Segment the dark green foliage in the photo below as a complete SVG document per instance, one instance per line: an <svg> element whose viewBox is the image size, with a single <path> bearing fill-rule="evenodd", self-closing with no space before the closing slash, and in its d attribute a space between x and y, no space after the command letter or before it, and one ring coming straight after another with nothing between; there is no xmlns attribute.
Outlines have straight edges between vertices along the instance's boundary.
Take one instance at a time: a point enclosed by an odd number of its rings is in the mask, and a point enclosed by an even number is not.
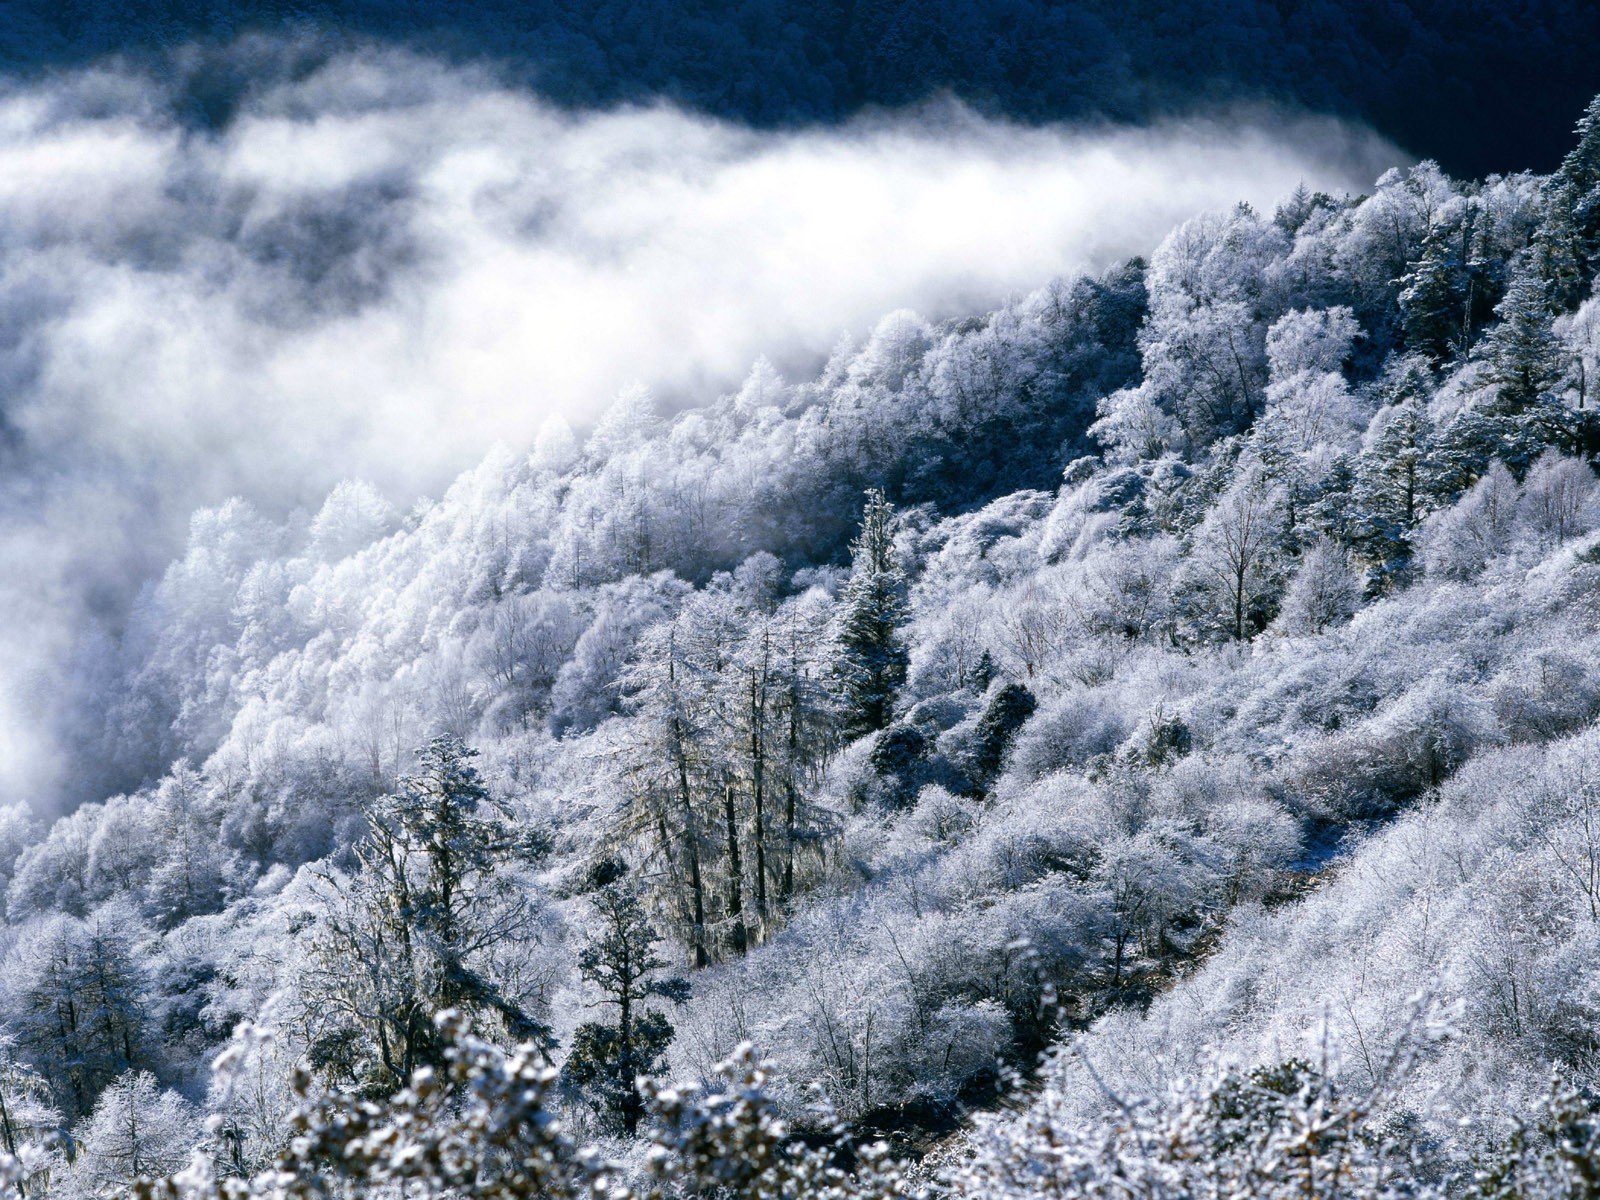
<svg viewBox="0 0 1600 1200"><path fill-rule="evenodd" d="M635 1083L641 1077L659 1074L664 1068L664 1054L673 1037L673 1025L659 1009L643 1007L652 997L679 1004L688 998L688 984L680 978L661 975L667 964L655 949L659 936L649 921L636 892L620 882L603 888L593 899L598 926L578 958L581 975L601 991L604 1003L615 1010L615 1021L584 1023L576 1032L562 1078L594 1107L605 1124L632 1136L646 1107Z"/></svg>
<svg viewBox="0 0 1600 1200"><path fill-rule="evenodd" d="M902 807L912 802L926 772L929 747L927 738L915 725L897 724L885 730L875 744L869 757L869 765L882 784L878 798L892 807Z"/></svg>
<svg viewBox="0 0 1600 1200"><path fill-rule="evenodd" d="M1447 499L1463 494L1485 471L1499 453L1509 448L1506 438L1516 427L1515 420L1470 408L1457 414L1443 425L1434 436L1431 446L1432 477L1441 496Z"/></svg>
<svg viewBox="0 0 1600 1200"><path fill-rule="evenodd" d="M1568 282L1564 277L1570 258L1584 277L1593 278L1600 258L1600 96L1590 101L1575 128L1577 141L1550 180L1547 190L1546 243L1558 269L1551 272L1553 282L1559 286Z"/></svg>
<svg viewBox="0 0 1600 1200"><path fill-rule="evenodd" d="M1307 492L1302 501L1300 522L1296 532L1300 541L1308 541L1320 535L1344 545L1353 545L1361 534L1359 515L1353 499L1358 483L1356 462L1349 453L1341 453L1335 459L1324 476Z"/></svg>
<svg viewBox="0 0 1600 1200"><path fill-rule="evenodd" d="M1434 438L1432 456L1434 490L1444 499L1462 493L1486 472L1492 461L1502 461L1519 480L1539 456L1552 446L1569 452L1575 448L1580 434L1577 415L1551 396L1539 396L1515 413L1478 409L1465 410L1448 422Z"/></svg>
<svg viewBox="0 0 1600 1200"><path fill-rule="evenodd" d="M1427 392L1426 369L1403 361L1392 365L1384 386L1397 399L1387 414L1380 414L1380 432L1361 458L1356 499L1365 523L1358 540L1365 558L1382 572L1392 572L1409 557L1409 532L1422 517L1464 492L1498 459L1520 478L1544 451L1554 446L1568 452L1578 449L1582 435L1577 417L1555 394L1565 371L1565 352L1554 330L1549 286L1534 257L1524 253L1513 263L1511 281L1495 312L1498 321L1473 350L1493 393L1434 428L1421 399Z"/></svg>
<svg viewBox="0 0 1600 1200"><path fill-rule="evenodd" d="M1130 749L1130 758L1141 766L1156 769L1168 766L1189 753L1192 747L1192 733L1187 723L1181 717L1165 715L1159 708L1150 717L1142 739Z"/></svg>
<svg viewBox="0 0 1600 1200"><path fill-rule="evenodd" d="M1573 188L1582 202L1588 204L1588 197L1600 184L1600 95L1590 100L1575 126L1576 144L1567 152L1555 174L1556 179ZM1593 215L1586 206L1579 214L1586 218Z"/></svg>
<svg viewBox="0 0 1600 1200"><path fill-rule="evenodd" d="M574 1033L569 1058L563 1070L563 1078L584 1096L610 1128L633 1135L645 1108L636 1083L637 1079L658 1074L665 1069L665 1052L673 1041L674 1029L664 1014L656 1011L645 1011L632 1020L631 1032L626 1038L618 1025L593 1022L582 1023Z"/></svg>
<svg viewBox="0 0 1600 1200"><path fill-rule="evenodd" d="M1470 243L1470 232L1432 229L1424 240L1421 258L1407 276L1399 301L1407 348L1423 354L1437 364L1465 350L1470 338L1471 293L1473 282L1463 243Z"/></svg>
<svg viewBox="0 0 1600 1200"><path fill-rule="evenodd" d="M1478 350L1487 367L1486 377L1497 389L1495 410L1510 415L1517 415L1559 384L1565 364L1562 347L1552 328L1552 312L1548 288L1527 258L1515 266L1507 293L1495 310L1499 323L1486 334Z"/></svg>
<svg viewBox="0 0 1600 1200"><path fill-rule="evenodd" d="M1033 714L1037 707L1037 700L1031 691L1019 683L1008 683L996 691L978 722L970 766L974 783L986 789L1000 771L1011 742L1020 728Z"/></svg>
<svg viewBox="0 0 1600 1200"><path fill-rule="evenodd" d="M1349 521L1339 530L1332 529L1332 521L1324 523L1330 535L1343 537L1375 573L1382 587L1403 577L1413 555L1412 534L1423 518L1443 501L1468 484L1475 474L1466 475L1447 461L1423 396L1430 381L1420 360L1413 355L1392 364L1379 394L1392 401L1372 421L1377 433L1356 460L1346 499ZM1329 493L1328 504L1338 503L1340 494L1336 488ZM1481 471L1483 465L1474 461L1471 471Z"/></svg>
<svg viewBox="0 0 1600 1200"><path fill-rule="evenodd" d="M18 1043L40 1067L60 1108L72 1116L88 1115L101 1092L119 1076L147 1061L151 1047L146 1045L144 999L149 987L128 937L100 918L84 923L62 918L35 940L26 959L12 959L10 985L14 990Z"/></svg>
<svg viewBox="0 0 1600 1200"><path fill-rule="evenodd" d="M357 1077L362 1067L363 1050L360 1032L351 1026L334 1026L311 1040L306 1056L308 1065L319 1077L340 1081L348 1081Z"/></svg>
<svg viewBox="0 0 1600 1200"><path fill-rule="evenodd" d="M860 533L853 545L852 574L840 602L836 639L838 651L834 667L845 734L854 737L882 729L891 719L896 692L905 679L908 657L900 631L906 615L906 579L895 558L893 543L894 512L881 490L868 490Z"/></svg>
<svg viewBox="0 0 1600 1200"><path fill-rule="evenodd" d="M997 669L989 649L984 649L980 655L973 672L972 683L973 689L980 693L986 692L997 675Z"/></svg>
<svg viewBox="0 0 1600 1200"><path fill-rule="evenodd" d="M503 873L514 863L532 861L548 849L550 839L541 831L514 823L489 794L471 761L478 754L455 735L435 737L418 755L418 771L404 780L396 793L379 801L370 815L378 849L388 862L415 864L410 872L401 867L392 874L398 918L439 957L438 995L427 998L429 1012L447 1008L473 1012L495 1012L505 1019L518 1040L537 1036L543 1028L502 995L468 963L486 933L487 909L499 899L508 899L512 886Z"/></svg>
<svg viewBox="0 0 1600 1200"><path fill-rule="evenodd" d="M621 859L615 856L608 855L595 860L584 873L582 887L583 891L595 891L608 886L625 877L627 873L627 864Z"/></svg>
<svg viewBox="0 0 1600 1200"><path fill-rule="evenodd" d="M1548 180L1543 190L1545 212L1534 235L1532 258L1536 271L1548 288L1551 301L1559 310L1570 310L1581 301L1590 272L1587 267L1589 252L1577 220L1578 192L1572 183L1556 177Z"/></svg>

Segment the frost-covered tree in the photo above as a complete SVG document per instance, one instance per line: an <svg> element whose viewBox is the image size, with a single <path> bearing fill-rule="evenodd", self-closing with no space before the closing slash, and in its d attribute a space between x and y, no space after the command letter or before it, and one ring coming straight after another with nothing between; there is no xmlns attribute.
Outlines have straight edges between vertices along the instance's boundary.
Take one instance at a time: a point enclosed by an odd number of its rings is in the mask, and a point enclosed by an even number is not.
<svg viewBox="0 0 1600 1200"><path fill-rule="evenodd" d="M652 999L681 1004L689 992L685 980L664 974L667 963L656 950L658 938L636 893L623 884L611 884L593 896L595 931L579 955L579 972L600 992L601 1003L614 1010L614 1021L584 1023L575 1031L562 1077L590 1101L609 1123L631 1136L636 1133L647 1106L637 1084L640 1078L659 1074L665 1068L663 1055L673 1036L672 1023Z"/></svg>
<svg viewBox="0 0 1600 1200"><path fill-rule="evenodd" d="M136 1071L121 1076L103 1091L92 1114L75 1130L74 1139L79 1148L62 1188L67 1195L88 1197L118 1194L138 1181L174 1174L185 1165L197 1140L198 1124L194 1110L175 1092L162 1088L148 1071Z"/></svg>
<svg viewBox="0 0 1600 1200"><path fill-rule="evenodd" d="M505 448L400 519L356 484L278 523L238 502L196 515L181 557L135 604L122 636L79 649L70 690L106 696L75 722L89 799L59 820L0 812L0 877L7 885L0 1023L49 1105L79 1123L129 1070L199 1095L204 1065L229 1029L272 999L283 1023L270 1053L206 1096L206 1170L227 1176L234 1200L278 1155L295 1188L519 1195L589 1189L605 1156L586 1157L548 1117L574 1098L537 1029L521 1057L435 1023L432 1008L471 1013L482 1036L509 1043L524 1020L571 1030L587 1020L607 1131L625 1134L618 1005L581 976L589 896L626 878L662 937L647 954L693 971L694 991L655 1048L636 1019L664 997L634 1005L634 1057L679 1077L714 1078L728 1048L753 1039L785 1080L731 1122L648 1088L636 1133L666 1157L628 1150L609 1187L712 1189L685 1154L729 1137L775 1147L773 1163L827 1124L803 1099L818 1089L846 1119L913 1124L990 1094L998 1064L1020 1065L1057 1037L1062 1019L1113 1083L1157 1107L1150 1065L1196 1081L1198 1108L1176 1104L1178 1126L1108 1121L1105 1092L1080 1080L1051 1092L1046 1144L1079 1156L1087 1136L1119 1172L1103 1178L1081 1155L1063 1188L1113 1189L1133 1178L1269 1193L1278 1185L1227 1156L1247 1143L1266 1156L1288 1152L1251 1121L1327 1112L1382 1063L1405 997L1425 986L1461 1000L1463 1028L1430 1047L1427 1083L1397 1096L1380 1134L1440 1158L1404 1188L1462 1179L1539 1106L1550 1068L1592 1084L1597 959L1592 747L1583 731L1600 715L1586 202L1600 178L1579 152L1554 179L1522 174L1455 184L1430 162L1382 178L1367 196L1298 195L1270 222L1243 208L1190 223L1100 279L1059 280L991 311L930 321L895 313L814 376L785 380L759 362L736 394L659 410L631 391L581 450L558 425L529 454ZM437 790L401 782L409 748L438 732L472 740L481 777ZM1343 1040L1325 1080L1257 1050L1289 1045L1325 1019ZM1203 1048L1220 1040L1250 1061L1209 1091ZM724 1188L761 1175L746 1153L707 1168ZM1514 1153L1516 1187L1556 1177ZM510 835L551 828L538 863ZM876 494L856 529L867 481L881 480L900 508Z"/></svg>
<svg viewBox="0 0 1600 1200"><path fill-rule="evenodd" d="M1276 624L1284 632L1294 636L1317 635L1350 619L1360 606L1363 590L1360 578L1352 568L1345 551L1328 541L1319 539L1303 552L1282 600Z"/></svg>
<svg viewBox="0 0 1600 1200"><path fill-rule="evenodd" d="M1194 580L1205 605L1205 615L1234 640L1241 640L1270 620L1282 580L1285 529L1283 495L1259 468L1246 468L1240 477L1207 513L1195 532L1191 563Z"/></svg>
<svg viewBox="0 0 1600 1200"><path fill-rule="evenodd" d="M905 677L908 660L900 629L905 619L905 577L896 558L894 543L895 512L883 493L875 489L867 492L860 530L852 546L852 573L839 602L835 637L837 653L834 671L839 691L844 730L849 737L871 732L886 726L892 714L896 692Z"/></svg>
<svg viewBox="0 0 1600 1200"><path fill-rule="evenodd" d="M1550 203L1569 233L1568 252L1591 278L1596 266L1596 255L1600 250L1600 97L1588 105L1575 126L1576 143L1564 158L1552 179Z"/></svg>
<svg viewBox="0 0 1600 1200"><path fill-rule="evenodd" d="M1362 555L1386 577L1402 569L1413 553L1412 535L1419 522L1435 507L1441 490L1441 469L1435 448L1435 426L1424 401L1427 383L1422 367L1412 358L1391 366L1386 383L1386 394L1394 398L1372 418L1365 435L1365 443L1356 462L1351 495L1345 498L1355 511L1348 533L1359 544Z"/></svg>
<svg viewBox="0 0 1600 1200"><path fill-rule="evenodd" d="M1432 516L1422 533L1424 562L1429 573L1446 577L1465 578L1474 575L1495 558L1510 549L1515 512L1519 497L1519 487L1505 467L1497 462L1454 506Z"/></svg>
<svg viewBox="0 0 1600 1200"><path fill-rule="evenodd" d="M8 1004L20 1047L47 1078L56 1104L71 1118L87 1115L110 1082L144 1063L149 1052L148 985L134 946L137 921L126 909L108 908L82 920L66 916L51 917L32 928L13 950L8 960L7 985Z"/></svg>
<svg viewBox="0 0 1600 1200"><path fill-rule="evenodd" d="M1591 296L1573 311L1558 317L1553 327L1566 346L1571 366L1572 386L1576 393L1576 406L1580 412L1587 410L1600 370L1600 302Z"/></svg>
<svg viewBox="0 0 1600 1200"><path fill-rule="evenodd" d="M1600 485L1592 468L1582 460L1548 451L1532 467L1523 483L1518 503L1518 519L1539 551L1559 546L1592 530L1597 521L1597 491Z"/></svg>
<svg viewBox="0 0 1600 1200"><path fill-rule="evenodd" d="M146 885L148 912L158 924L170 928L190 917L215 909L221 902L226 881L226 866L217 844L220 823L203 777L184 760L180 760L158 787L152 800L163 849L160 863L152 869Z"/></svg>
<svg viewBox="0 0 1600 1200"><path fill-rule="evenodd" d="M673 901L698 968L710 963L708 859L711 853L705 782L711 717L706 711L704 679L694 659L686 625L675 619L652 628L641 640L640 652L624 678L635 717L624 731L623 751L617 761L632 815L631 824L656 845L666 877L676 894Z"/></svg>
<svg viewBox="0 0 1600 1200"><path fill-rule="evenodd" d="M362 481L345 481L335 488L311 522L309 533L312 554L324 561L334 562L369 546L392 528L395 518L394 510L373 485Z"/></svg>
<svg viewBox="0 0 1600 1200"><path fill-rule="evenodd" d="M801 857L808 849L821 850L828 843L831 821L810 798L837 739L837 720L828 675L828 615L826 600L814 594L801 596L784 605L761 636L771 639L774 654L773 711L775 730L771 739L773 780L781 814L780 860L776 865L778 899L786 905L794 899L804 866Z"/></svg>
<svg viewBox="0 0 1600 1200"><path fill-rule="evenodd" d="M655 399L647 388L640 384L631 384L621 390L596 424L584 449L591 460L600 461L642 448L659 427Z"/></svg>
<svg viewBox="0 0 1600 1200"><path fill-rule="evenodd" d="M0 1150L16 1159L29 1146L45 1146L63 1127L62 1115L52 1101L49 1084L45 1076L21 1057L19 1044L13 1035L0 1035ZM43 1191L55 1162L45 1160L23 1168L22 1177L17 1181L19 1194L24 1197Z"/></svg>
<svg viewBox="0 0 1600 1200"><path fill-rule="evenodd" d="M458 1009L496 1022L513 1041L541 1040L547 1029L500 971L498 957L536 933L537 899L516 873L546 849L543 832L516 824L485 787L471 761L476 753L456 738L441 735L418 753L417 770L368 810L366 837L354 848L358 866L353 875L326 875L314 947L315 973L306 982L313 1014L332 1021L313 1048L313 1060L330 1074L352 1077L377 1090L395 1086L418 1067L439 1061L432 1016L441 1009Z"/></svg>
<svg viewBox="0 0 1600 1200"><path fill-rule="evenodd" d="M1485 377L1496 389L1496 404L1501 410L1516 416L1556 388L1563 372L1564 360L1561 345L1554 331L1547 286L1525 261L1516 265L1506 295L1494 311L1498 322L1485 336L1478 350L1487 368Z"/></svg>
<svg viewBox="0 0 1600 1200"><path fill-rule="evenodd" d="M1407 349L1438 363L1466 354L1473 342L1475 318L1488 289L1481 278L1485 267L1479 256L1475 231L1477 212L1473 205L1461 204L1452 219L1435 223L1423 239L1419 259L1408 271L1398 300Z"/></svg>

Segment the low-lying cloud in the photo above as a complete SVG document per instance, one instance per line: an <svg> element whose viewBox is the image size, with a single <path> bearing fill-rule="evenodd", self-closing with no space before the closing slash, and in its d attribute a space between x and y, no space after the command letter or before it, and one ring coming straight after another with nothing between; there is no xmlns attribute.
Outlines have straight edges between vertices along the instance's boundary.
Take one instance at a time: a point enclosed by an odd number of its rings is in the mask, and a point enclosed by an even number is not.
<svg viewBox="0 0 1600 1200"><path fill-rule="evenodd" d="M0 594L0 799L49 790L60 758L85 751L51 739L61 704L76 701L59 665L87 629L113 629L134 586L168 558L192 508L240 493L271 508L311 502L342 476L366 476L402 500L436 487L498 440L523 445L553 412L581 421L636 379L672 401L732 388L758 353L799 366L885 311L909 305L935 317L990 303L1061 273L1148 251L1177 220L1243 200L1267 207L1301 181L1335 191L1364 185L1401 155L1375 138L1326 120L1233 116L1121 131L1024 128L982 120L954 106L865 120L829 132L759 133L659 108L573 116L476 73L394 52L351 55L293 82L261 83L225 128L201 133L174 121L160 82L106 69L0 94L0 556L7 563Z"/></svg>

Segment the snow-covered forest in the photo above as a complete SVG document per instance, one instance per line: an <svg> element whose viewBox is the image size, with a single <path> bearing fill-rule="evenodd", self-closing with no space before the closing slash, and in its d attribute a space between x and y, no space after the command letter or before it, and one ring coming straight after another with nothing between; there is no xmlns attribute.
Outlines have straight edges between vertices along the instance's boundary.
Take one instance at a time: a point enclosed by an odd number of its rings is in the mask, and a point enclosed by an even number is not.
<svg viewBox="0 0 1600 1200"><path fill-rule="evenodd" d="M1600 99L1556 172L1455 180L1430 161L1385 173L1364 196L1297 190L1275 206L1195 214L1142 256L951 320L895 310L801 378L757 358L738 390L677 405L629 386L587 427L556 417L409 508L359 479L287 518L238 499L194 513L184 551L141 593L120 637L79 650L107 720L84 756L141 785L50 817L23 802L0 811L0 1123L6 1179L25 1197L101 1197L170 1174L163 1195L325 1194L877 1196L1592 1195L1600 1166L1600 482L1600 294Z"/></svg>

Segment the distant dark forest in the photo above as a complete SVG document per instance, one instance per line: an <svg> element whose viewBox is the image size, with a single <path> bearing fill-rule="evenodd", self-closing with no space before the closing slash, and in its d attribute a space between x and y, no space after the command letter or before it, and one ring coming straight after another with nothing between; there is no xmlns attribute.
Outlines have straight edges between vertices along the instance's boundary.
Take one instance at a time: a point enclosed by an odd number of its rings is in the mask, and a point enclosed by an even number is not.
<svg viewBox="0 0 1600 1200"><path fill-rule="evenodd" d="M1408 149L1463 174L1553 167L1569 137L1570 116L1600 87L1600 6L1586 0L1011 0L479 0L128 0L8 0L0 4L0 68L30 73L115 53L156 56L194 39L219 44L251 32L311 31L322 46L367 37L418 45L432 52L495 59L511 77L566 105L589 106L664 97L709 113L770 126L836 121L869 106L905 104L948 90L986 111L1023 119L1088 118L1131 120L1215 101L1273 99L1364 119ZM224 117L248 70L235 56L219 55L185 67L183 94L199 120Z"/></svg>

